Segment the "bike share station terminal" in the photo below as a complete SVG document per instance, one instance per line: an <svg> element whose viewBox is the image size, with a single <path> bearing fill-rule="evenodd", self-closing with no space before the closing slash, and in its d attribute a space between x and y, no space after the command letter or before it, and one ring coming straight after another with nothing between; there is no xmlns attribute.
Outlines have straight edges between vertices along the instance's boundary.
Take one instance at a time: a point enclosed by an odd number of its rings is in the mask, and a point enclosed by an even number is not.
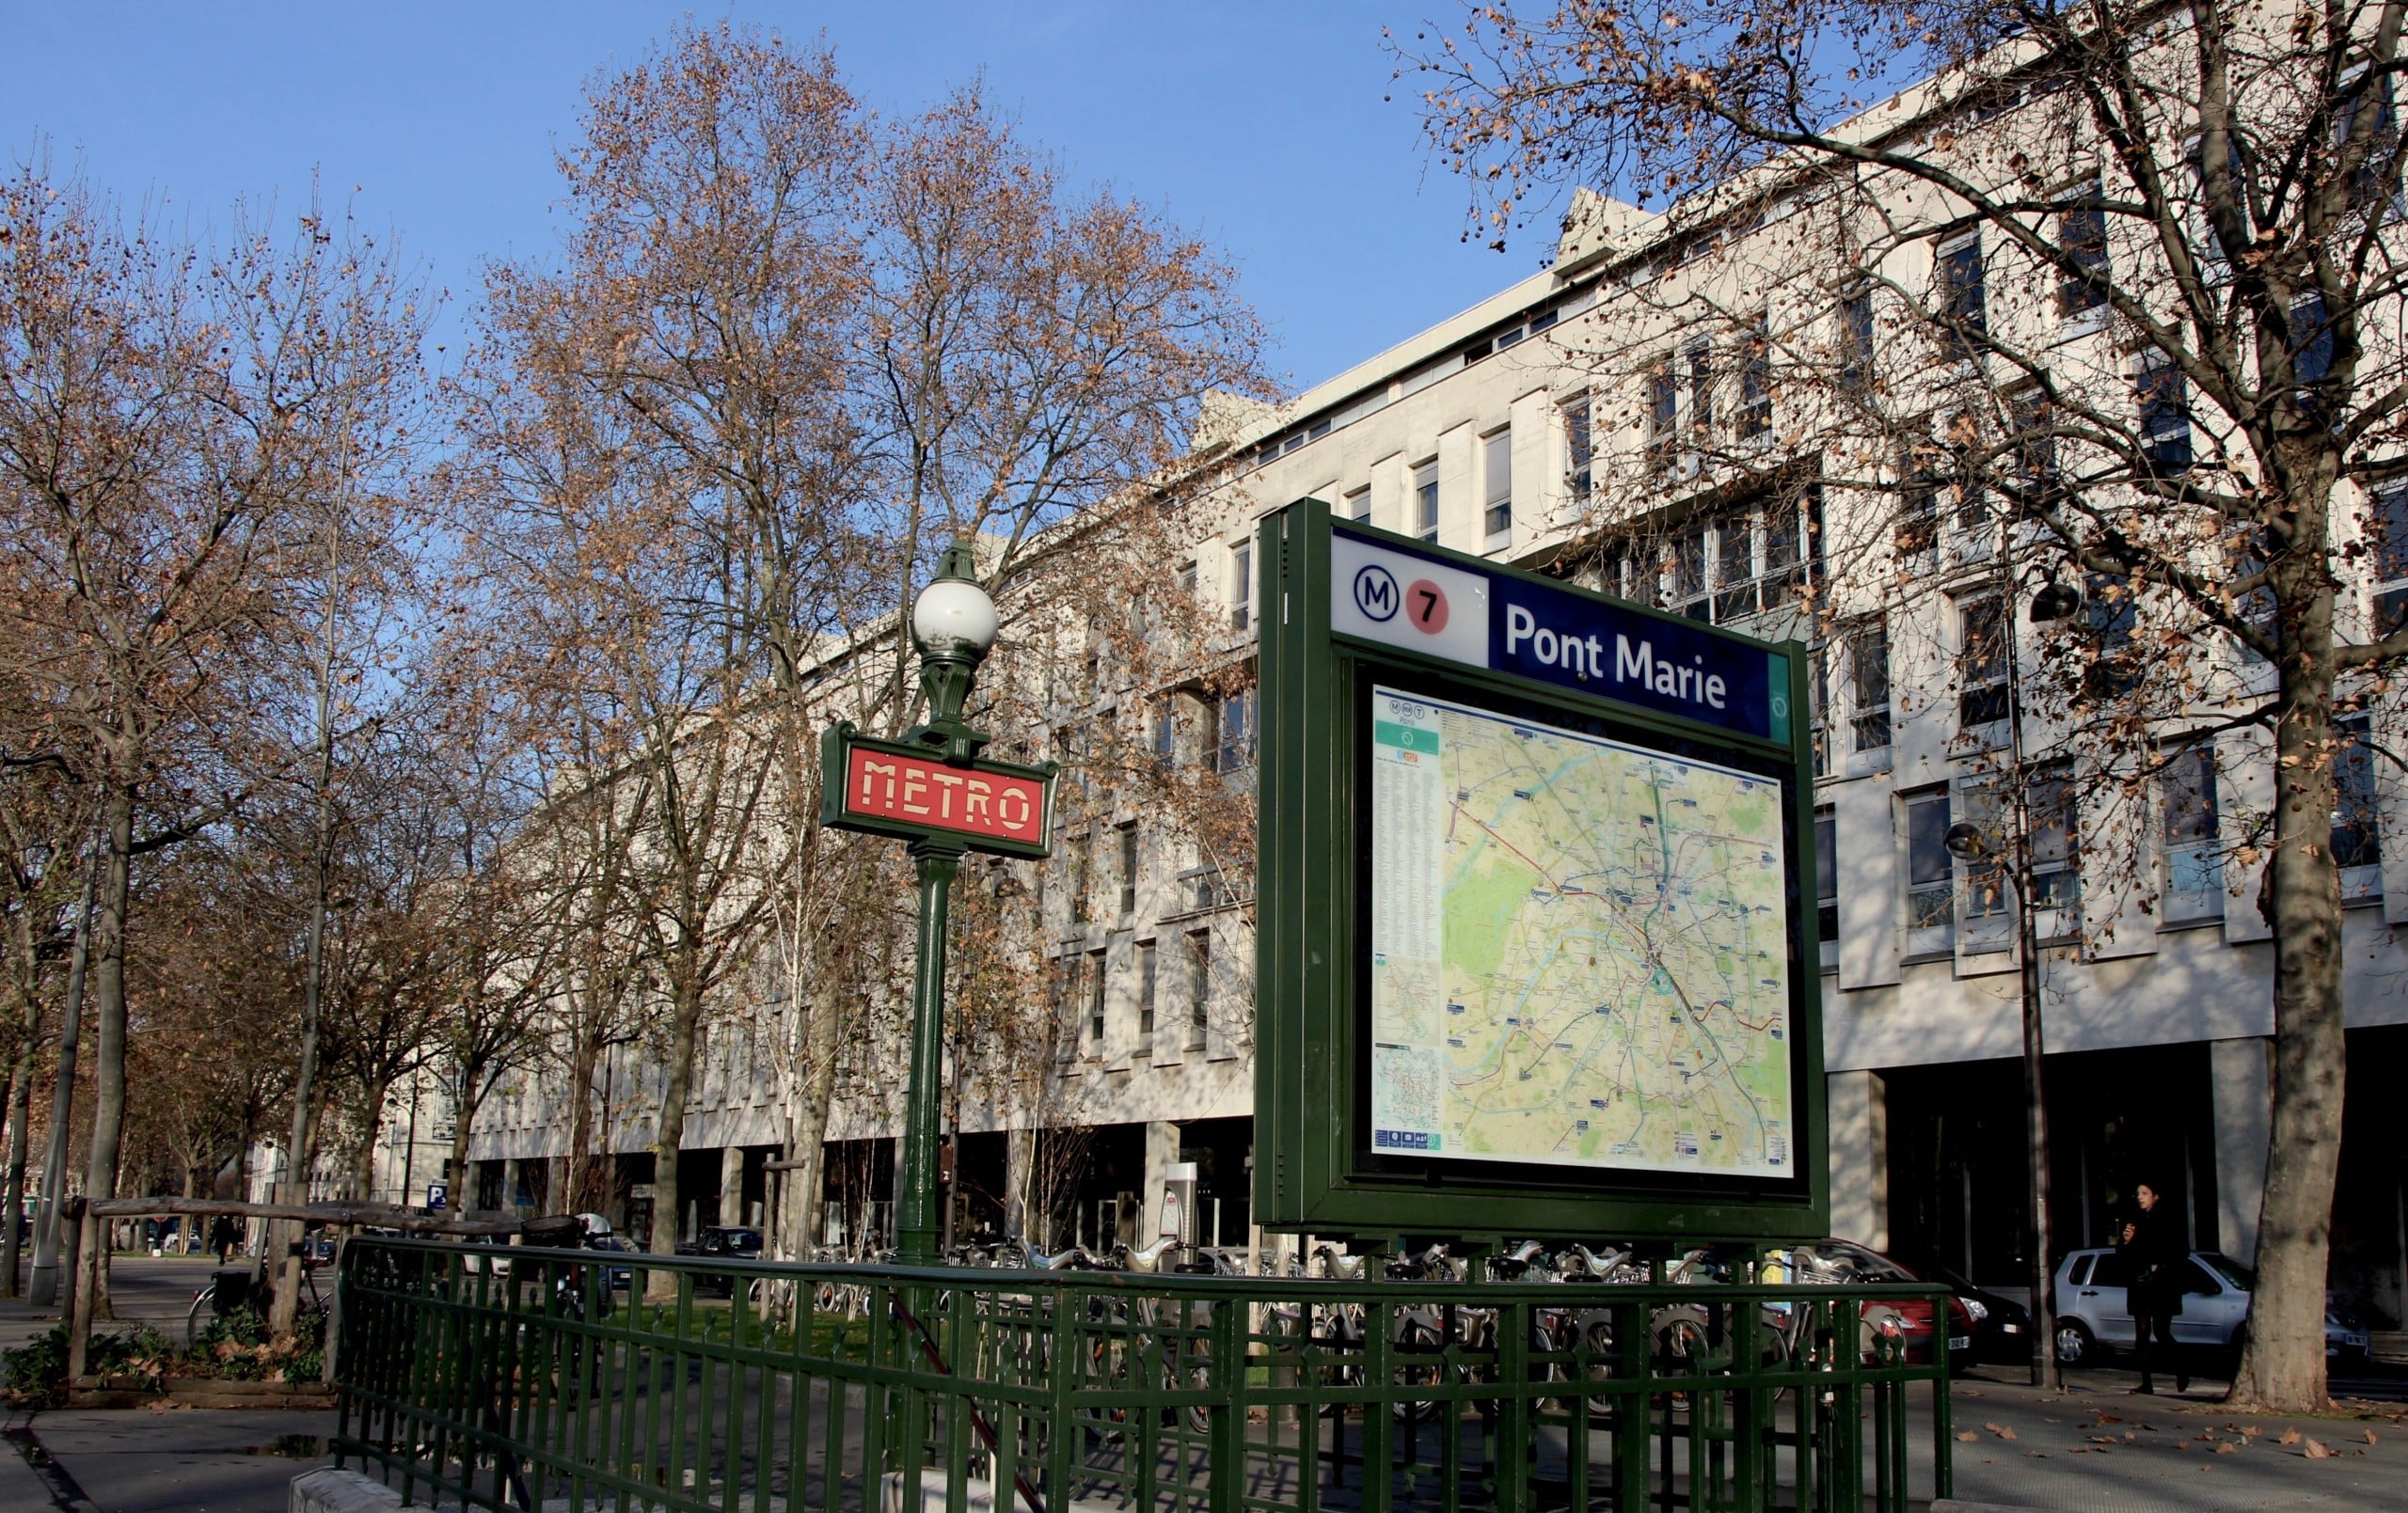
<svg viewBox="0 0 2408 1513"><path fill-rule="evenodd" d="M948 886L968 852L1044 858L1054 826L1054 769L990 761L961 710L998 623L967 545L951 547L911 617L929 717L893 741L837 727L825 734L822 824L910 841L921 908L896 1266L555 1253L497 1272L477 1248L360 1238L344 1261L342 1454L467 1507L631 1505L679 1511L876 1505L882 1513L1082 1513L1766 1512L1896 1513L1952 1490L1945 1349L1917 1363L1875 1316L1927 1284L1808 1285L1762 1263L1828 1229L1828 1171L1812 877L1806 647L1759 641L1350 523L1306 498L1263 518L1254 1209L1264 1229L1334 1238L1394 1259L1443 1240L1468 1268L1353 1267L1327 1277L1049 1268L937 1265L936 1140ZM1930 1454L1909 1492L1909 1391L1928 1383ZM1557 1244L1581 1257L1550 1276L1530 1261ZM1729 1269L1666 1263L1713 1245ZM629 1307L610 1308L613 1269L628 1275ZM1183 1224L1194 1192L1180 1171L1171 1192Z"/></svg>

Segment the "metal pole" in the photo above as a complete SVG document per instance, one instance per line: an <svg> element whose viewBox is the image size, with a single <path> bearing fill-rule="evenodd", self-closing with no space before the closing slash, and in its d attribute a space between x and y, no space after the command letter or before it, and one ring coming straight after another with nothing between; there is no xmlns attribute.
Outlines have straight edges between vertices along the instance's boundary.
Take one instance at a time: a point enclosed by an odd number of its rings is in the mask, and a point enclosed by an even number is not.
<svg viewBox="0 0 2408 1513"><path fill-rule="evenodd" d="M937 1135L941 1111L944 980L949 894L963 852L956 843L923 840L911 845L919 885L919 924L913 1024L897 1228L898 1259L905 1265L930 1265L938 1259Z"/></svg>
<svg viewBox="0 0 2408 1513"><path fill-rule="evenodd" d="M2029 838L2019 855L2019 898L2021 1010L2027 1123L2027 1154L2031 1166L2033 1324L2032 1384L2042 1385L2054 1353L2053 1308L2049 1296L2051 1282L2050 1250L2051 1199L2050 1147L2043 1077L2043 1037L2036 931L2030 903ZM2062 1366L2058 1366L2058 1385L2062 1391Z"/></svg>
<svg viewBox="0 0 2408 1513"><path fill-rule="evenodd" d="M2031 857L2030 778L2020 688L2017 603L2021 582L2012 564L2018 522L2008 521L1999 557L2004 581L2001 606L2008 704L2015 850L2012 872L2017 899L2019 970L2031 1226L2031 1382L2044 1386L2054 1351L2053 1310L2050 1299L2050 1152L2042 1060L2044 1048L2038 948Z"/></svg>
<svg viewBox="0 0 2408 1513"><path fill-rule="evenodd" d="M101 856L98 846L89 847L65 993L53 1111L42 1173L42 1194L36 1223L28 1300L34 1308L46 1309L57 1301L59 1230L68 1142L70 1137L80 1024Z"/></svg>

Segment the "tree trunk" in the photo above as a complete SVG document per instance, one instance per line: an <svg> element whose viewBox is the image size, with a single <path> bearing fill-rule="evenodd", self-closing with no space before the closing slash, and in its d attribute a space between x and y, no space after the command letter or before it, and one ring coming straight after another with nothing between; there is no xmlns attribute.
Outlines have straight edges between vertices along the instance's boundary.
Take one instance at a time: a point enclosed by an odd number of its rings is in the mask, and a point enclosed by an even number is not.
<svg viewBox="0 0 2408 1513"><path fill-rule="evenodd" d="M358 1201L374 1201L374 1154L386 1099L389 1095L390 1082L388 1079L371 1080L363 1092L361 1132L353 1151L350 1163L351 1197Z"/></svg>
<svg viewBox="0 0 2408 1513"><path fill-rule="evenodd" d="M95 1095L93 1132L87 1158L85 1195L91 1200L116 1197L124 1118L126 1026L125 946L135 798L131 786L111 788L104 801L104 868L95 936L92 977L96 1030L93 1062ZM99 1255L84 1263L92 1286L89 1317L114 1318L108 1297L108 1254L103 1245Z"/></svg>
<svg viewBox="0 0 2408 1513"><path fill-rule="evenodd" d="M788 1173L788 1210L794 1215L791 1233L800 1246L816 1245L824 1233L825 1169L825 1139L835 1081L840 1011L832 993L809 994L805 1019L804 1069L801 1095L789 1121L790 1143L787 1159L800 1163Z"/></svg>
<svg viewBox="0 0 2408 1513"><path fill-rule="evenodd" d="M594 1080L602 1050L599 1034L580 1032L571 1053L569 1100L571 1122L567 1170L564 1174L571 1206L593 1202L596 1212L606 1206L595 1190L594 1166L608 1155L594 1150L596 1136L594 1110Z"/></svg>
<svg viewBox="0 0 2408 1513"><path fill-rule="evenodd" d="M453 1130L444 1175L448 1188L448 1202L452 1210L459 1211L466 1190L467 1157L474 1118L481 1102L474 1077L463 1072L453 1108ZM404 1200L406 1205L409 1195L404 1193Z"/></svg>
<svg viewBox="0 0 2408 1513"><path fill-rule="evenodd" d="M18 1218L22 1211L29 1147L30 1094L40 1029L39 999L29 994L26 999L22 1042L11 1068L6 1115L8 1132L4 1192L0 1193L0 1222L5 1222L5 1236L0 1237L0 1296L12 1299L20 1296L21 1224Z"/></svg>
<svg viewBox="0 0 2408 1513"><path fill-rule="evenodd" d="M653 1148L655 1160L654 1197L648 1249L655 1254L674 1253L680 1199L677 1169L691 1084L694 1047L703 1006L702 984L691 970L679 972L666 1069L667 1074ZM674 1298L678 1280L674 1272L653 1272L646 1290L649 1299Z"/></svg>
<svg viewBox="0 0 2408 1513"><path fill-rule="evenodd" d="M2331 590L2302 575L2294 619L2286 616L2280 717L2275 726L2273 843L2265 890L2274 954L2275 1075L2267 1167L2258 1233L2258 1275L2249 1331L2231 1395L2234 1403L2291 1413L2318 1411L2327 1403L2323 1336L2332 1204L2337 1172L2346 1063L2339 883L2330 841L2335 802ZM2305 539L2323 539L2321 512L2297 528Z"/></svg>

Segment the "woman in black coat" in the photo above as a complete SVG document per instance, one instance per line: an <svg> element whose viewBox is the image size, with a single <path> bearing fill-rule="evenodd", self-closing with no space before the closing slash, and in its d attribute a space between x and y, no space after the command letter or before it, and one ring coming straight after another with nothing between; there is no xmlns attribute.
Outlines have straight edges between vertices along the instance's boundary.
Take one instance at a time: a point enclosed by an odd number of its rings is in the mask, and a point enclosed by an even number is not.
<svg viewBox="0 0 2408 1513"><path fill-rule="evenodd" d="M2119 1249L2129 1262L2128 1308L2133 1319L2140 1382L2135 1392L2153 1395L2152 1370L2157 1346L2163 1346L2168 1363L2176 1361L2172 1320L2181 1310L2184 1292L2182 1278L2188 1256L2183 1236L2176 1229L2174 1216L2162 1206L2159 1192L2146 1182L2136 1188L2137 1211L2124 1226ZM2187 1391L2187 1376L2177 1367L2176 1391Z"/></svg>

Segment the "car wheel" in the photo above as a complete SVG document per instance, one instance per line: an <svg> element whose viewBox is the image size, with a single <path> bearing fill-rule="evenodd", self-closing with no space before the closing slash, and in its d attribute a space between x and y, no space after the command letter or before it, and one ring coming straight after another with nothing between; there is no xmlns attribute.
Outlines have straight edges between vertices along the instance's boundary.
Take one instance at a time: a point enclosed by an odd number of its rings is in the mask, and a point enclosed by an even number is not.
<svg viewBox="0 0 2408 1513"><path fill-rule="evenodd" d="M2055 1335L2055 1354L2059 1365L2083 1365L2095 1361L2098 1351L2091 1332L2078 1319L2062 1319L2057 1322Z"/></svg>

